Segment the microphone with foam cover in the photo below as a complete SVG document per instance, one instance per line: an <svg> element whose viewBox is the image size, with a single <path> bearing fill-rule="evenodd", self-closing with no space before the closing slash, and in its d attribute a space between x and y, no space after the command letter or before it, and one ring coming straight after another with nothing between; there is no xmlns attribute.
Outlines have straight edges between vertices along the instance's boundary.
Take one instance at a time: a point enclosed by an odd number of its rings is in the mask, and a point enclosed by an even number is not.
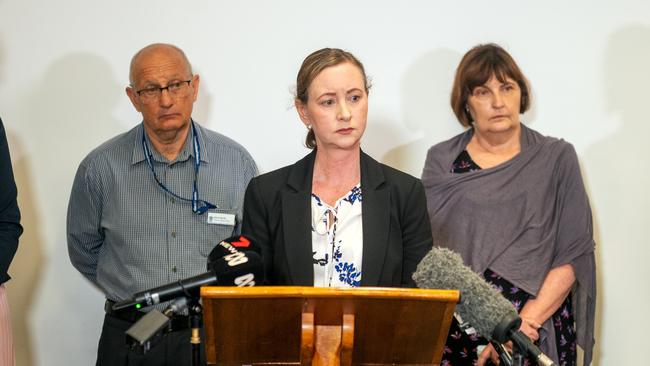
<svg viewBox="0 0 650 366"><path fill-rule="evenodd" d="M511 340L542 366L558 366L536 346L532 342L529 338L518 330L521 322L516 310L512 304L470 268L465 266L460 255L448 249L435 247L421 261L412 277L419 288L442 289L456 289L461 291L461 299L456 308L457 313L483 336L504 343Z"/></svg>
<svg viewBox="0 0 650 366"><path fill-rule="evenodd" d="M207 269L212 271L214 264L219 263L219 261L223 258L231 261L243 257L252 252L261 255L261 250L258 245L243 235L230 237L221 241L213 248L208 257Z"/></svg>

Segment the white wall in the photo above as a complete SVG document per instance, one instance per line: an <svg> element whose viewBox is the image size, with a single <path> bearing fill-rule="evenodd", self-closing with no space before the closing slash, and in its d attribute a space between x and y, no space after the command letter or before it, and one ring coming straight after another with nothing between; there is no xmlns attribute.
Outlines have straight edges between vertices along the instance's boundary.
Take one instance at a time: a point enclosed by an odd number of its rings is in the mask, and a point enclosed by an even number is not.
<svg viewBox="0 0 650 366"><path fill-rule="evenodd" d="M476 43L500 42L511 52L533 84L535 108L522 119L542 133L566 138L577 147L593 208L596 228L599 285L596 365L639 365L649 321L641 310L650 302L647 281L650 277L649 254L644 235L650 225L645 209L650 206L647 144L650 121L647 110L650 93L650 2L640 0L596 1L414 1L164 1L0 0L0 114L8 130L25 230L11 273L14 278L8 285L19 365L93 365L101 323L103 296L77 273L68 262L65 235L65 215L71 183L78 163L94 146L140 122L124 93L130 57L138 48L155 41L173 42L185 50L203 82L194 117L203 124L232 137L247 147L264 172L293 162L307 152L301 144L305 130L291 108L291 89L301 60L313 50L326 46L342 47L358 55L373 78L368 129L363 148L378 159L419 176L427 147L462 131L450 112L448 98L453 72L462 54Z"/></svg>

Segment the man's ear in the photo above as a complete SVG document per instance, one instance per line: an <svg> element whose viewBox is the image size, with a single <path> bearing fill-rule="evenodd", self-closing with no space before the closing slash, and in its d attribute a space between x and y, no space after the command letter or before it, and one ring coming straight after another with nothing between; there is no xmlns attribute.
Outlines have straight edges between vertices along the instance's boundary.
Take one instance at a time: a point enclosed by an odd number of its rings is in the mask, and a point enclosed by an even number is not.
<svg viewBox="0 0 650 366"><path fill-rule="evenodd" d="M200 77L198 74L194 74L192 78L193 96L193 101L196 101L198 97L199 86L200 82Z"/></svg>
<svg viewBox="0 0 650 366"><path fill-rule="evenodd" d="M135 109L139 112L141 112L138 99L135 91L131 86L127 86L125 90L127 95L132 103Z"/></svg>

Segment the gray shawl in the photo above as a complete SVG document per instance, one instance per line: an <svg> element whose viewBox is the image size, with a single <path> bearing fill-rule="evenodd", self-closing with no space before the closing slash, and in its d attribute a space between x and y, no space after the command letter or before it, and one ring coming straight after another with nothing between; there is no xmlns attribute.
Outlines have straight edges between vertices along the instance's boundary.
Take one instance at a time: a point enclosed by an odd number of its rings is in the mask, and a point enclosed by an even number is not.
<svg viewBox="0 0 650 366"><path fill-rule="evenodd" d="M577 327L577 341L585 352L585 364L589 366L592 356L596 291L594 246L591 211L580 172L576 153L572 145L562 140L544 136L522 124L520 153L510 160L492 168L461 174L451 173L452 163L466 147L472 137L473 129L432 147L428 152L422 178L426 193L434 245L450 248L460 254L467 265L480 274L489 268L520 288L533 295L537 294L548 272L553 268L572 263L577 281L572 290L574 315ZM558 359L553 326L550 319L540 329L540 348L552 358Z"/></svg>

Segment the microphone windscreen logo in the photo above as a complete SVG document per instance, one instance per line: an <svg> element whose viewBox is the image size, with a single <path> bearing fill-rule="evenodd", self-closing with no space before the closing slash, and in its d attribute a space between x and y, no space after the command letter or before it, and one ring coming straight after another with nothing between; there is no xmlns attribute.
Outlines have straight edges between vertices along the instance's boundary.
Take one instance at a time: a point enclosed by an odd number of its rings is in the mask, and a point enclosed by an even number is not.
<svg viewBox="0 0 650 366"><path fill-rule="evenodd" d="M222 258L227 262L228 266L233 267L248 262L248 258L244 252L237 252L226 255Z"/></svg>
<svg viewBox="0 0 650 366"><path fill-rule="evenodd" d="M250 246L251 242L244 236L239 236L238 240L232 241L231 243L234 247L239 248L247 248Z"/></svg>
<svg viewBox="0 0 650 366"><path fill-rule="evenodd" d="M234 284L239 287L251 286L255 286L255 276L253 273L249 273L238 277L234 279Z"/></svg>

